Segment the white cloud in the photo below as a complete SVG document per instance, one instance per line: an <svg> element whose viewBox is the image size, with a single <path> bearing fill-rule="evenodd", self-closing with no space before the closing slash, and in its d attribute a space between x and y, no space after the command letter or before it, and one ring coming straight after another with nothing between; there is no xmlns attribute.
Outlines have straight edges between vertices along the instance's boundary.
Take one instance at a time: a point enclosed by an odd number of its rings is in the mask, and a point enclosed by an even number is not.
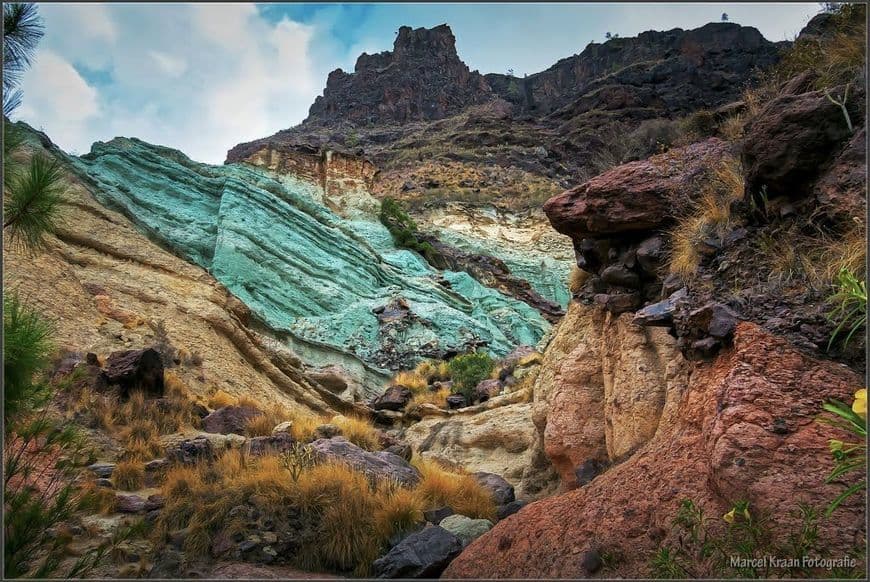
<svg viewBox="0 0 870 582"><path fill-rule="evenodd" d="M180 58L176 58L158 51L151 50L148 55L154 60L158 67L170 77L177 77L184 73L187 68L187 64L185 60Z"/></svg>
<svg viewBox="0 0 870 582"><path fill-rule="evenodd" d="M327 72L314 66L311 51L315 28L287 19L272 23L261 17L253 4L222 4L154 5L106 4L93 11L91 5L70 7L49 5L40 8L46 21L46 33L37 55L41 64L24 74L24 101L16 116L43 128L62 148L87 152L94 141L105 141L119 135L133 136L182 150L196 160L222 164L228 149L242 141L259 138L300 122L321 88ZM55 115L51 111L78 110L76 115ZM71 28L67 23L76 22L87 30Z"/></svg>
<svg viewBox="0 0 870 582"><path fill-rule="evenodd" d="M44 50L39 53L33 68L23 80L21 88L26 96L26 101L18 112L17 117L38 120L36 125L43 128L58 143L80 145L83 139L87 139L87 126L90 121L97 118L100 109L97 91L85 81L71 64L52 51Z"/></svg>

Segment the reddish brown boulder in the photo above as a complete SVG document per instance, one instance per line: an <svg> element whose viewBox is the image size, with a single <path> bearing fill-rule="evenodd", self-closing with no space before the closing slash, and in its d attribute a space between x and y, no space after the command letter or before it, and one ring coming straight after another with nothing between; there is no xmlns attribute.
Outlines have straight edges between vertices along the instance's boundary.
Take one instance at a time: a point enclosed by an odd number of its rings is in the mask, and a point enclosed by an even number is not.
<svg viewBox="0 0 870 582"><path fill-rule="evenodd" d="M753 512L770 515L772 533L783 538L798 531L800 520L793 511L803 501L820 510L844 489L844 485L823 483L833 466L826 439L845 437L835 429L815 422L824 401L830 398L848 400L862 380L845 366L806 357L785 342L748 323L739 323L732 346L711 363L698 365L671 421L660 426L654 438L625 461L613 467L582 488L530 504L472 543L444 572L445 578L570 578L584 575L584 555L602 549L623 557L606 572L608 577L649 577L650 559L660 547L678 545L672 523L682 499L691 499L709 516L722 516L736 500L747 499ZM819 522L819 540L832 556L864 544L864 496L856 495L837 510L836 519Z"/></svg>
<svg viewBox="0 0 870 582"><path fill-rule="evenodd" d="M497 379L487 379L478 383L473 392L473 399L480 402L485 402L491 398L500 394L503 388L502 383Z"/></svg>
<svg viewBox="0 0 870 582"><path fill-rule="evenodd" d="M248 406L227 406L219 409L206 416L202 421L203 430L208 433L244 435L249 421L255 417L260 416L264 413L256 408Z"/></svg>
<svg viewBox="0 0 870 582"><path fill-rule="evenodd" d="M834 222L852 224L864 218L865 214L867 189L866 174L867 170L866 153L866 132L862 127L852 138L834 162L832 166L816 184L814 191L820 210Z"/></svg>
<svg viewBox="0 0 870 582"><path fill-rule="evenodd" d="M714 137L704 141L670 151L647 159L618 166L578 186L548 200L543 207L554 229L579 241L584 237L610 236L616 233L649 230L660 227L671 219L680 192L729 154L729 144Z"/></svg>
<svg viewBox="0 0 870 582"><path fill-rule="evenodd" d="M126 396L130 390L142 390L149 396L159 397L163 395L164 387L164 368L160 354L152 348L114 352L107 357L103 374L108 384L113 385L118 385L121 389L122 396Z"/></svg>
<svg viewBox="0 0 870 582"><path fill-rule="evenodd" d="M374 410L385 410L398 411L404 409L412 397L412 393L408 388L401 386L391 386L371 404Z"/></svg>
<svg viewBox="0 0 870 582"><path fill-rule="evenodd" d="M756 196L765 188L768 197L785 196L799 198L809 194L812 184L824 166L851 136L841 109L826 98L822 90L796 95L783 95L770 102L746 127L742 155L746 176L746 191ZM862 106L865 97L853 87L849 94L848 106L852 123L859 124L864 115ZM844 86L831 90L832 95L842 97Z"/></svg>

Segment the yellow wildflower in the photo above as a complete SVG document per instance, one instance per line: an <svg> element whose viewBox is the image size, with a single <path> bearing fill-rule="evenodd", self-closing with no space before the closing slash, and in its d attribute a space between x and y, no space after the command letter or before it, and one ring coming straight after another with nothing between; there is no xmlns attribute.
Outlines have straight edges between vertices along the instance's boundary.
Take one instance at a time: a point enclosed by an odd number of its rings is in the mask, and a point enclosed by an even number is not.
<svg viewBox="0 0 870 582"><path fill-rule="evenodd" d="M855 398L852 405L852 411L866 421L867 405L867 390L863 388L856 391L854 397Z"/></svg>
<svg viewBox="0 0 870 582"><path fill-rule="evenodd" d="M724 520L729 523L733 523L735 519L735 510L733 507L730 511L723 516L723 520Z"/></svg>
<svg viewBox="0 0 870 582"><path fill-rule="evenodd" d="M829 439L829 447L832 453L835 453L842 450L844 445L843 441L835 439Z"/></svg>
<svg viewBox="0 0 870 582"><path fill-rule="evenodd" d="M748 510L748 503L743 509L743 516L744 516L746 520L750 520L751 518L750 514Z"/></svg>

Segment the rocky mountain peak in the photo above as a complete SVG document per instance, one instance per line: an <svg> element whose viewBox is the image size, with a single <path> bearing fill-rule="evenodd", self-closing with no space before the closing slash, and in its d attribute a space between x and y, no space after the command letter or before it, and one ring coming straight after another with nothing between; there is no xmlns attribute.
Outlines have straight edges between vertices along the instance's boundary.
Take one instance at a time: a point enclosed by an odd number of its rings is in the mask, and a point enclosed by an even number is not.
<svg viewBox="0 0 870 582"><path fill-rule="evenodd" d="M493 94L483 77L460 60L456 52L455 38L449 26L444 24L429 29L403 26L398 31L393 50L370 55L365 53L358 58L353 74L338 69L330 73L323 95L318 97L310 109L306 122L327 124L338 121L349 121L355 124L401 123L440 119L458 113L467 106L493 99Z"/></svg>

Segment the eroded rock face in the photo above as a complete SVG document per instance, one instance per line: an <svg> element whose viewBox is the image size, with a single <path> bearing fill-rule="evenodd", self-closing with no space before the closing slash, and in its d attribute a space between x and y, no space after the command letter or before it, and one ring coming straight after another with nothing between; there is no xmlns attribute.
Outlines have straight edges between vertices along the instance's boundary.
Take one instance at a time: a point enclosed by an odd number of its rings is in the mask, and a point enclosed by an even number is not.
<svg viewBox="0 0 870 582"><path fill-rule="evenodd" d="M362 124L392 122L405 123L411 121L439 119L458 112L469 105L492 99L493 95L481 74L471 71L458 57L455 46L455 38L449 26L441 25L431 29L400 27L392 50L370 55L363 53L358 59L353 73L346 73L340 69L330 73L322 96L318 97L310 109L308 119L323 122L347 120Z"/></svg>
<svg viewBox="0 0 870 582"><path fill-rule="evenodd" d="M814 193L821 210L832 222L850 227L862 221L866 215L867 184L866 129L861 127L852 137L834 161L829 169L815 184Z"/></svg>
<svg viewBox="0 0 870 582"><path fill-rule="evenodd" d="M746 176L747 193L758 195L764 190L769 198L780 196L798 199L810 193L812 184L824 166L851 136L841 109L827 98L821 90L793 95L783 95L772 100L747 126L742 153ZM860 124L864 116L864 92L853 85L847 107L854 124ZM831 96L842 97L845 87L841 86L831 89Z"/></svg>
<svg viewBox="0 0 870 582"><path fill-rule="evenodd" d="M465 414L461 412L447 418L437 417L427 417L409 427L405 432L405 437L417 454L427 457L502 476L512 485L521 488L522 476L531 463L531 455L534 438L534 427L530 420L531 404L512 404L484 411Z"/></svg>
<svg viewBox="0 0 870 582"><path fill-rule="evenodd" d="M716 138L710 138L704 141L670 151L647 159L618 166L580 185L548 200L543 207L555 230L572 237L576 249L582 239L606 237L619 233L642 232L658 228L672 220L684 190L711 168L715 167L729 153L730 144Z"/></svg>
<svg viewBox="0 0 870 582"><path fill-rule="evenodd" d="M572 303L547 352L535 388L535 423L542 436L542 448L558 472L564 487L576 487L578 468L590 463L605 465L624 460L656 434L670 399L684 391L689 372L674 339L662 328L641 328L632 324L630 315L613 316L597 307Z"/></svg>
<svg viewBox="0 0 870 582"><path fill-rule="evenodd" d="M826 439L845 437L838 430L816 423L823 402L830 398L847 400L862 379L843 366L806 357L786 343L748 322L737 326L733 347L722 352L713 363L697 365L687 390L668 398L674 413L664 415L653 438L622 463L611 468L584 487L528 505L522 511L500 522L494 529L471 544L443 574L450 578L513 577L570 578L583 572L584 555L601 547L619 551L625 558L607 573L614 577L648 577L650 558L660 547L678 544L672 522L682 499L691 499L709 515L722 515L736 499L748 500L753 511L769 514L773 533L782 543L801 526L795 511L800 501L823 509L845 486L823 483L833 465ZM838 510L838 520L820 522L819 539L824 548L837 556L862 544L865 536L863 498L855 496Z"/></svg>

